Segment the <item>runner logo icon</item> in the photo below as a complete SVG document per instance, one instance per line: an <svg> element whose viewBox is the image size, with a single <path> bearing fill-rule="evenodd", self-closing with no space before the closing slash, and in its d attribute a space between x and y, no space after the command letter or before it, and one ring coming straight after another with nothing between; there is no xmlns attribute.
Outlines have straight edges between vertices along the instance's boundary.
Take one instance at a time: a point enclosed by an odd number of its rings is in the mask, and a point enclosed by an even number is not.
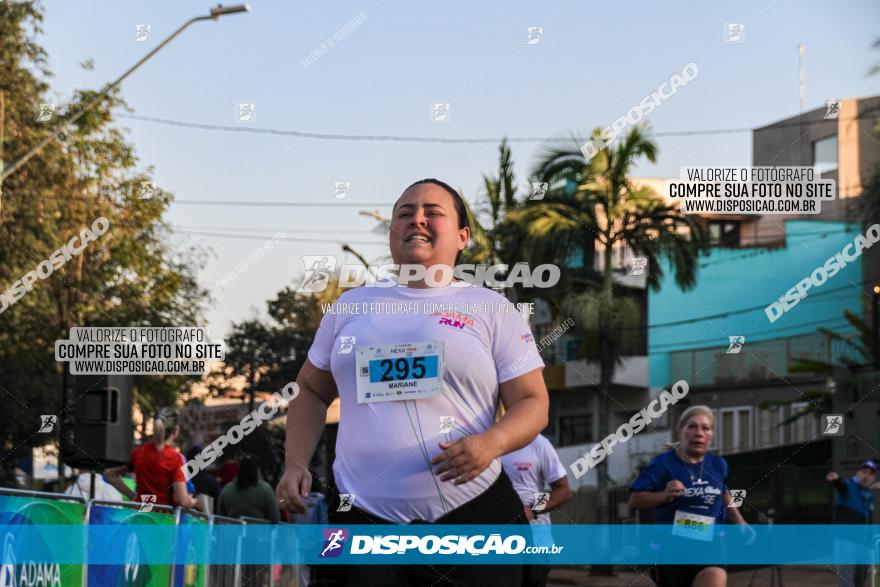
<svg viewBox="0 0 880 587"><path fill-rule="evenodd" d="M157 502L157 495L153 494L143 494L139 497L141 498L141 503L139 507L139 512L149 512L153 511L153 507Z"/></svg>
<svg viewBox="0 0 880 587"><path fill-rule="evenodd" d="M342 553L344 541L348 538L348 534L347 530L341 529L328 529L324 529L324 547L320 555L321 558L326 558L337 557Z"/></svg>
<svg viewBox="0 0 880 587"><path fill-rule="evenodd" d="M51 433L54 429L57 422L57 415L41 415L41 424L38 433Z"/></svg>
<svg viewBox="0 0 880 587"><path fill-rule="evenodd" d="M349 512L354 504L356 498L354 494L350 494L342 493L340 496L340 502L336 512Z"/></svg>
<svg viewBox="0 0 880 587"><path fill-rule="evenodd" d="M731 500L729 506L730 507L738 508L742 505L747 494L747 490L731 489L730 492L731 496Z"/></svg>
<svg viewBox="0 0 880 587"><path fill-rule="evenodd" d="M740 353L745 342L745 336L729 336L729 347L726 353L729 354L738 354Z"/></svg>
<svg viewBox="0 0 880 587"><path fill-rule="evenodd" d="M549 501L550 494L545 492L534 493L534 501L531 507L532 511L543 511L546 507Z"/></svg>
<svg viewBox="0 0 880 587"><path fill-rule="evenodd" d="M823 417L824 422L823 435L838 436L843 435L843 416L840 414L824 414Z"/></svg>
<svg viewBox="0 0 880 587"><path fill-rule="evenodd" d="M329 280L336 266L336 261L335 257L325 256L303 256L303 261L306 271L301 284L297 291L300 292L317 293L325 290Z"/></svg>
<svg viewBox="0 0 880 587"><path fill-rule="evenodd" d="M339 348L336 354L351 354L357 341L356 336L339 336Z"/></svg>

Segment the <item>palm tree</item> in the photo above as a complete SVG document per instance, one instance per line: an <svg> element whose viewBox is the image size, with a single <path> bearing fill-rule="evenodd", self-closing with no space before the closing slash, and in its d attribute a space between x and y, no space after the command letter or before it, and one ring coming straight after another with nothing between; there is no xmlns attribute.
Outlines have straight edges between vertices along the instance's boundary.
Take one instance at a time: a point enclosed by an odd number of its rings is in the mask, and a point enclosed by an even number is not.
<svg viewBox="0 0 880 587"><path fill-rule="evenodd" d="M497 176L483 175L486 203L479 211L488 217L490 222L487 227L476 220L473 240L475 253L483 251L483 255L472 255L473 262L484 262L489 264L510 263L516 241L512 239L509 228L506 224L507 215L521 204L516 199L516 183L514 177L510 146L505 137L499 146L499 163Z"/></svg>
<svg viewBox="0 0 880 587"><path fill-rule="evenodd" d="M609 401L615 367L621 360L621 346L638 321L638 304L631 298L615 297L612 264L613 250L628 247L635 255L647 258L647 285L657 290L665 273L660 261L669 260L677 284L685 290L695 284L698 254L707 247L702 227L681 214L676 206L668 204L651 189L635 185L629 176L635 163L641 156L654 163L658 149L643 126L633 128L617 145L606 145L587 162L579 149L587 140L573 135L571 148L552 148L540 162L534 174L536 179L550 184L545 200L532 202L510 214L511 220L521 223L525 232L524 244L535 264L541 259L570 260L581 254L585 260L581 282L592 281L592 289L568 296L560 306L573 316L577 327L587 337L587 359L598 360L600 368L598 430L599 438L605 438L609 431ZM598 523L608 523L607 487L607 462L598 465ZM603 260L598 281L590 278L594 247L598 247ZM592 136L601 137L600 130L596 129Z"/></svg>

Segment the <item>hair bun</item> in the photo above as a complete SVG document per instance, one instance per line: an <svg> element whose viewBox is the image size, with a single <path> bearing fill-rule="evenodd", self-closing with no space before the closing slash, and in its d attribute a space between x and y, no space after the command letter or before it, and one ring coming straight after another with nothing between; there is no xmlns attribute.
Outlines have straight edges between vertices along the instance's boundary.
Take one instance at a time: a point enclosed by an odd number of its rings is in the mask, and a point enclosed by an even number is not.
<svg viewBox="0 0 880 587"><path fill-rule="evenodd" d="M162 407L157 412L155 418L160 419L164 422L167 428L172 429L177 427L178 421L178 413L174 408L168 407Z"/></svg>

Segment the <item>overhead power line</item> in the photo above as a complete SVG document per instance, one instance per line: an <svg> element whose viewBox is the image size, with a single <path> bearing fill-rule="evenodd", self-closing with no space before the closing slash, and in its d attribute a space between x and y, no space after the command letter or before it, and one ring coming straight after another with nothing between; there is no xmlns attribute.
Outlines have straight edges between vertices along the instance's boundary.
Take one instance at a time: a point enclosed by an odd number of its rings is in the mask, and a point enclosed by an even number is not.
<svg viewBox="0 0 880 587"><path fill-rule="evenodd" d="M370 241L341 239L326 239L291 237L286 236L276 239L279 240L293 242L302 242L340 244L374 245L387 246L388 242L378 241ZM198 236L208 236L237 239L266 241L269 237L266 235L255 235L233 234L180 230L175 230L176 233Z"/></svg>
<svg viewBox="0 0 880 587"><path fill-rule="evenodd" d="M348 208L353 207L391 207L394 202L289 202L267 201L234 201L212 200L188 200L176 199L171 202L175 204L217 206L246 206L269 207L344 207Z"/></svg>
<svg viewBox="0 0 880 587"><path fill-rule="evenodd" d="M349 141L365 141L454 144L495 144L505 138L512 143L533 143L537 142L556 143L572 143L572 137L561 136L547 137L495 137L459 138L416 136L343 134L311 132L260 127L255 127L248 125L224 125L200 123L117 112L116 117L192 129L253 134L262 134L324 140ZM665 137L733 134L752 132L757 129L753 127L652 132L651 136L656 138ZM772 125L772 128L803 127L803 126L860 119L871 119L880 118L880 114L870 115L864 114L850 118L824 119L814 121L802 121ZM768 127L761 127L764 131Z"/></svg>
<svg viewBox="0 0 880 587"><path fill-rule="evenodd" d="M334 229L328 227L320 228L303 228L281 227L263 227L207 226L183 225L173 225L171 229L178 230L213 231L221 230L225 231L248 232L265 232L274 233L281 232L293 234L306 233L327 234ZM347 229L343 232L347 234L367 234L377 235L373 230L362 229L354 230Z"/></svg>
<svg viewBox="0 0 880 587"><path fill-rule="evenodd" d="M733 316L758 310L764 310L770 303L750 307L738 309L700 317L663 323L652 324L647 326L648 329L683 325L708 320L727 318ZM805 303L816 298L840 292L844 290L853 288L853 284L850 284L808 295L802 303ZM864 285L869 280L863 280L860 285Z"/></svg>

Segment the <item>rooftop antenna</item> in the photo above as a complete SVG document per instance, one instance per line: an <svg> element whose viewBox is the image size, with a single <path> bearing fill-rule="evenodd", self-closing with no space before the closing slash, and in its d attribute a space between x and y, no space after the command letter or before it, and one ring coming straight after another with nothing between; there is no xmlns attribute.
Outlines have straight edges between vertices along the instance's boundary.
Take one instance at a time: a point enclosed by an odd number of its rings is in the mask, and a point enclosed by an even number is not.
<svg viewBox="0 0 880 587"><path fill-rule="evenodd" d="M799 89L800 109L800 113L803 113L805 97L805 82L804 59L804 43L798 43L799 69Z"/></svg>

